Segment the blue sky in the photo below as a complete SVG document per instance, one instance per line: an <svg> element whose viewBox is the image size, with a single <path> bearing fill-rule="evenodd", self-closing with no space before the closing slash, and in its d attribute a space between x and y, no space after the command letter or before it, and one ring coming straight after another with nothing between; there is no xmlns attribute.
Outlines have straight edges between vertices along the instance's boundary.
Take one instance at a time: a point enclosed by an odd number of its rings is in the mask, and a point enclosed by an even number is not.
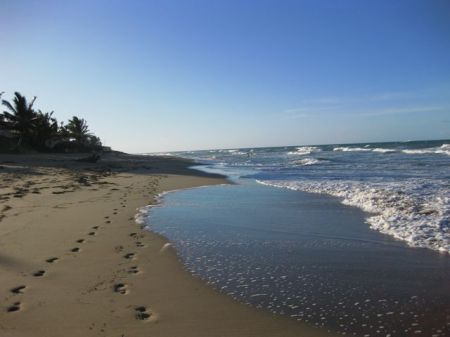
<svg viewBox="0 0 450 337"><path fill-rule="evenodd" d="M446 0L407 0L387 1L345 0L247 1L243 0L165 1L111 0L49 1L0 0L0 91L6 91L5 98L10 98L16 89L29 97L38 96L37 107L54 112L62 121L76 115L86 118L93 132L115 149L131 152L143 152L219 148L450 138L450 2Z"/></svg>

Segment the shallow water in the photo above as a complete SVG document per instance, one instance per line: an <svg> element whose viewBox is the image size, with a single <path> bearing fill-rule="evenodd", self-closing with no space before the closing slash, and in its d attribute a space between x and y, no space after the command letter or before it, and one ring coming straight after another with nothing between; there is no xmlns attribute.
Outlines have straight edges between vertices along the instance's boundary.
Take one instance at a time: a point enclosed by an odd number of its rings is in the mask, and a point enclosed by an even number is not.
<svg viewBox="0 0 450 337"><path fill-rule="evenodd" d="M323 195L281 189L257 184L252 179L240 179L238 185L208 187L181 191L165 195L160 206L152 208L147 221L150 229L164 235L175 244L180 257L188 269L221 291L241 301L318 326L347 335L372 336L450 336L450 256L427 249L410 248L403 242L370 229L365 222L367 215L358 208L342 205L339 199Z"/></svg>

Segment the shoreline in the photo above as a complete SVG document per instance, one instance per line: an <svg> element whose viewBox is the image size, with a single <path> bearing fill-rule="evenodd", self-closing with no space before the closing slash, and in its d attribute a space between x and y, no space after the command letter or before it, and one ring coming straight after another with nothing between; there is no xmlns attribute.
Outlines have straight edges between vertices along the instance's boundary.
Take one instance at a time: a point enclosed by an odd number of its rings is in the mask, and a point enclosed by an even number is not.
<svg viewBox="0 0 450 337"><path fill-rule="evenodd" d="M307 321L310 326L320 326L340 334L354 335L393 334L407 336L411 333L427 335L446 335L448 316L448 300L449 260L434 251L422 249L414 249L395 239L371 229L364 224L365 212L353 206L342 205L336 197L264 186L246 179L234 186L209 186L206 191L191 189L169 195L163 201L163 206L152 209L147 222L152 230L165 236L172 242L187 270L202 279L220 292L224 293L241 302L301 321Z"/></svg>
<svg viewBox="0 0 450 337"><path fill-rule="evenodd" d="M173 249L168 248L166 239L139 226L134 220L138 208L154 203L159 193L176 189L224 183L226 178L190 169L191 161L176 158L136 156L113 153L97 164L78 163L73 159L82 155L1 155L1 177L0 266L2 273L0 328L2 336L193 336L329 336L325 331L311 328L295 321L244 305L223 294L219 293L184 268Z"/></svg>

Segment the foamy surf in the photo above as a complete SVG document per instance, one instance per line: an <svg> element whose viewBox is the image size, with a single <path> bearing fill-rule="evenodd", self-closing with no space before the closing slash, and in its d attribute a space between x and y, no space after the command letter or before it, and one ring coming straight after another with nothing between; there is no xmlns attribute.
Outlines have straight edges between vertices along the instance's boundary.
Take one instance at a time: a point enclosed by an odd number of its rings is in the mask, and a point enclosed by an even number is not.
<svg viewBox="0 0 450 337"><path fill-rule="evenodd" d="M375 148L363 147L365 148L357 147L336 147L332 150L334 151L349 152L369 152L388 153L392 153L397 151L398 150L386 148Z"/></svg>
<svg viewBox="0 0 450 337"><path fill-rule="evenodd" d="M426 181L416 181L408 183L376 183L348 181L333 182L329 181L257 181L261 184L313 193L322 193L341 198L343 204L357 207L374 215L368 216L367 220L371 228L406 242L409 246L432 249L450 254L450 192L447 186L430 188L430 183ZM425 189L430 191L424 194Z"/></svg>
<svg viewBox="0 0 450 337"><path fill-rule="evenodd" d="M402 150L403 153L408 154L443 154L450 155L450 144L444 144L439 147L428 148L418 149L406 149Z"/></svg>
<svg viewBox="0 0 450 337"><path fill-rule="evenodd" d="M449 253L450 189L450 140L432 141L402 142L307 146L301 146L203 151L179 154L216 165L220 164L220 168L225 172L230 171L236 175L240 175L277 186L317 193L324 193L341 198L343 203L358 207L372 214L368 217L367 221L373 229L401 240L413 247L421 247ZM243 156L240 152L251 153L251 156Z"/></svg>
<svg viewBox="0 0 450 337"><path fill-rule="evenodd" d="M321 151L321 149L317 147L311 146L305 146L301 147L297 147L295 151L290 151L286 153L289 155L307 155L312 153Z"/></svg>
<svg viewBox="0 0 450 337"><path fill-rule="evenodd" d="M320 162L320 160L313 158L305 158L303 159L297 160L293 162L294 165L305 166L319 164Z"/></svg>

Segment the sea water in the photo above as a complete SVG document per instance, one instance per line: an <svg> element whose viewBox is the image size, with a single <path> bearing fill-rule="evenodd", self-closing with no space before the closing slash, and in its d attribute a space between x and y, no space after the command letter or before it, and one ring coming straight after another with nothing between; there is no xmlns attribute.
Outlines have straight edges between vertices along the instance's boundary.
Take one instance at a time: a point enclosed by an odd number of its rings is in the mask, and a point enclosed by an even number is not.
<svg viewBox="0 0 450 337"><path fill-rule="evenodd" d="M339 197L342 203L358 207L365 211L374 214L366 219L371 228L399 239L414 247L423 247L443 252L450 253L450 141L432 141L339 145L287 147L244 149L235 149L189 152L180 153L180 155L227 168L239 168L252 169L251 177L260 183L277 187L316 193L326 194Z"/></svg>
<svg viewBox="0 0 450 337"><path fill-rule="evenodd" d="M210 164L213 171L227 173L237 184L226 186L216 186L181 191L165 195L160 205L152 209L145 221L151 229L164 235L173 242L186 268L219 290L243 302L319 327L345 335L368 336L450 336L450 266L448 229L450 160L448 141L428 142L314 146L302 147L215 150L179 154Z"/></svg>

